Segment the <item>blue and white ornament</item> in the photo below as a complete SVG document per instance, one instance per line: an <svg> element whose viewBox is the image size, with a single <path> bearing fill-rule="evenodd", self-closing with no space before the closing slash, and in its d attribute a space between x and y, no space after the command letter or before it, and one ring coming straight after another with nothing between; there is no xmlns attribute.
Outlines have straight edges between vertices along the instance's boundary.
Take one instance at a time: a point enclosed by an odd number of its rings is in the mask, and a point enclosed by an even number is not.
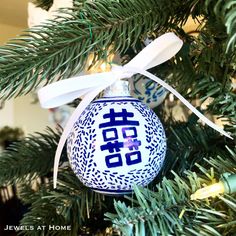
<svg viewBox="0 0 236 236"><path fill-rule="evenodd" d="M158 106L163 102L166 97L168 92L167 91L166 89L157 83L147 78L143 78L137 77L139 78L135 78L133 83L132 94L133 96L149 106L150 108L154 108Z"/></svg>
<svg viewBox="0 0 236 236"><path fill-rule="evenodd" d="M141 77L137 75L134 79L131 93L132 95L133 96L149 106L150 108L154 108L160 105L165 99L167 95L168 91L163 87L159 84L148 78ZM144 45L147 46L151 43L152 43L153 40L147 37L144 41Z"/></svg>
<svg viewBox="0 0 236 236"><path fill-rule="evenodd" d="M55 156L54 165L53 184L56 189L59 161L64 145L67 139L67 150L70 163L75 173L84 184L99 192L113 194L128 193L132 191L134 184L144 186L154 179L160 170L164 160L166 149L166 141L164 130L160 121L150 108L124 91L122 82L118 81L136 74L140 74L158 83L174 94L178 98L203 121L211 127L227 137L232 138L229 134L209 120L195 108L174 89L159 78L147 71L147 70L168 60L176 54L180 49L183 43L174 33L166 33L155 40L146 47L127 64L119 67L115 71L79 76L56 82L40 89L38 94L41 105L45 108L53 108L67 103L78 97L84 98L75 110L66 125L59 141ZM90 103L98 94L110 85L115 85L116 93L111 93L113 88L106 93L105 97Z"/></svg>
<svg viewBox="0 0 236 236"><path fill-rule="evenodd" d="M146 105L137 99L130 96L127 82L123 81L118 81L111 87L106 90L104 97L94 101L86 108L76 122L67 140L67 152L71 166L74 172L83 184L91 188L95 191L107 194L123 194L131 192L134 185L145 186L152 181L159 172L162 166L165 157L166 149L166 139L164 130L160 121L154 112Z"/></svg>

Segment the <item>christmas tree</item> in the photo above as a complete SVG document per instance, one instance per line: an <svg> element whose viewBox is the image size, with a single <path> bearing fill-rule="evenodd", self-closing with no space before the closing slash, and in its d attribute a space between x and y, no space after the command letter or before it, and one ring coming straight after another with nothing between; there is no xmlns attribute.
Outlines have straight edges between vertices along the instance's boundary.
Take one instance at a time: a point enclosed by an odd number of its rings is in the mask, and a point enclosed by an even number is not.
<svg viewBox="0 0 236 236"><path fill-rule="evenodd" d="M58 176L57 188L53 189L52 172L55 153L61 132L49 129L44 133L37 133L11 145L0 157L0 185L17 184L19 190L18 196L28 209L21 220L21 234L26 235L143 235L216 235L234 235L236 231L236 206L235 193L230 192L203 199L190 198L200 188L218 182L224 173L228 173L233 176L236 172L236 154L235 141L225 137L206 125L201 124L194 114L188 115L186 120L178 120L172 115L170 102L166 102L153 109L163 123L167 139L167 153L160 174L146 187L135 186L133 194L116 197L97 193L82 184L67 164L67 151L63 150ZM145 47L146 40L151 41L167 32L174 32L184 43L182 48L176 56L150 71L164 80L191 102L198 101L198 108L203 113L221 120L225 130L235 137L236 117L235 73L236 63L236 3L232 0L203 1L151 0L74 0L72 8L62 8L57 11L56 17L38 26L25 30L19 38L13 39L0 49L0 89L1 99L8 99L18 96L22 96L56 80L62 80L79 74L86 66L89 56L93 55L92 65L101 60L106 61L110 53L119 54L122 59L122 63L126 63ZM185 33L183 26L190 17L199 25L195 32ZM52 0L34 0L37 6L49 11L53 3ZM76 106L80 101L75 100L70 106ZM61 227L58 231L56 226Z"/></svg>

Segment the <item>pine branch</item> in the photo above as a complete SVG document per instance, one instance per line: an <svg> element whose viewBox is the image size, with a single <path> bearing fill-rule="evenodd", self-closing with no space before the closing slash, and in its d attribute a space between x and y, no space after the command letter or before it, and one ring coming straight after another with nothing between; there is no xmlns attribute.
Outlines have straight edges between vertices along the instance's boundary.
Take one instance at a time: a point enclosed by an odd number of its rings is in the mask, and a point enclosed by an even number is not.
<svg viewBox="0 0 236 236"><path fill-rule="evenodd" d="M236 218L236 205L235 194L229 196L226 194L216 199L193 201L190 200L190 195L203 185L213 183L216 175L219 178L221 171L228 171L229 167L228 163L231 163L230 173L236 173L235 167L236 163L236 152L230 151L232 156L228 158L228 161L222 163L220 157L215 157L210 159L209 163L214 162L214 173L212 172L212 168L208 170L202 166L198 165L202 174L198 174L188 171L183 178L174 173L174 180L163 179L161 183L157 185L157 193L147 189L135 188L135 193L136 199L129 198L131 207L119 201L115 203L117 214L113 214L107 213L106 215L113 223L115 227L119 228L124 235L132 236L133 235L160 235L164 236L171 235L184 235L188 236L197 235L212 235L216 236L225 235L231 235L235 232L236 228L235 222ZM218 163L218 168L215 164Z"/></svg>
<svg viewBox="0 0 236 236"><path fill-rule="evenodd" d="M236 154L236 150L232 150L232 149L226 146L227 151L228 149L228 153L227 157L221 153L221 154L216 157L218 158L213 158L207 159L209 158L204 158L205 162L208 163L208 168L212 167L220 171L219 172L219 173L223 173L225 172L229 173L233 173L235 172ZM219 174L217 177L220 178Z"/></svg>
<svg viewBox="0 0 236 236"><path fill-rule="evenodd" d="M153 185L159 182L164 176L169 178L172 170L174 170L178 175L182 176L183 172L187 170L195 171L195 164L206 165L204 159L208 159L212 156L216 156L220 155L227 163L228 159L228 151L226 145L229 149L233 149L235 146L235 140L231 140L223 136L211 128L200 123L198 117L194 114L189 115L187 118L187 122L176 121L174 116L171 114L165 114L168 107L164 106L161 109L161 114L159 111L160 107L154 110L162 122L166 132L167 142L167 150L165 159L163 165L162 169L157 178L153 181ZM233 130L233 126L229 127L235 132L235 130Z"/></svg>
<svg viewBox="0 0 236 236"><path fill-rule="evenodd" d="M228 121L231 126L231 132L235 133L235 126L236 118L235 114L236 106L236 98L235 93L232 92L232 80L235 76L235 62L236 50L230 54L226 54L227 36L223 26L212 18L207 21L197 38L191 38L186 40L185 45L181 51L176 57L177 63L168 69L173 72L173 76L168 77L173 85L174 83L180 92L190 99L198 99L202 102L211 97L211 104L208 106L207 111L219 117L223 117Z"/></svg>
<svg viewBox="0 0 236 236"><path fill-rule="evenodd" d="M163 69L163 74L169 70L168 75L172 74L172 84L179 84L183 86L179 90L191 91L188 95L192 98L199 96L203 100L211 96L215 99L208 109L219 115L225 115L230 121L230 128L235 131L236 126L235 113L236 97L230 90L231 78L235 73L235 4L233 0L221 1L214 1L208 0L205 6L202 1L179 1L149 0L145 1L137 0L104 0L86 1L76 0L73 9L60 9L56 21L50 21L39 27L35 27L25 32L21 38L10 41L6 46L0 48L0 83L1 97L8 98L29 92L42 84L50 83L57 79L63 79L76 74L82 69L90 52L95 54L95 60L105 58L108 49L112 46L114 51L125 54L129 48L137 49L137 45L146 35L154 30L164 32L173 29L185 39L185 47L167 67ZM218 198L205 201L190 201L190 194L203 185L213 183L215 177L219 178L221 173L226 172L235 173L236 159L235 151L230 150L230 155L224 149L225 143L231 148L235 143L225 141L210 129L203 129L188 124L187 126L174 127L170 130L169 141L169 151L172 156L166 160L164 174L170 173L170 169L175 169L179 175L175 174L172 180L165 178L157 187L154 192L147 189L135 188L136 199L128 198L128 205L119 201L115 203L117 215L107 214L108 218L126 235L232 235L236 230L235 195L231 196L225 195ZM30 210L25 216L21 223L25 225L73 224L72 235L76 235L79 227L88 219L88 210L96 208L100 211L110 209L108 202L113 199L93 193L82 185L70 170L59 170L59 185L57 190L52 190L52 182L38 186L36 190L31 188L29 181L37 177L45 175L51 171L55 149L60 135L49 130L48 134L39 134L14 145L11 149L1 154L0 165L0 184L19 182L22 184L21 198L31 206ZM180 33L179 25L183 24L191 14L194 18L202 14L205 20L201 22L202 30L197 40ZM48 8L52 1L46 0L36 0L43 7ZM198 170L198 174L191 172L194 168ZM188 167L192 170L183 173ZM23 232L27 235L32 232ZM197 162L196 168L192 166Z"/></svg>
<svg viewBox="0 0 236 236"><path fill-rule="evenodd" d="M150 31L156 28L164 28L168 30L169 26L173 24L177 25L185 22L191 12L195 7L199 1L192 1L188 0L183 3L178 1L161 1L149 0L145 1L137 0L125 0L117 1L103 0L89 1L89 0L82 3L76 1L75 6L71 9L60 10L59 14L64 12L63 16L58 15L56 21L49 21L45 24L39 27L35 27L25 32L21 38L10 41L6 46L0 48L0 81L1 97L8 98L29 92L37 87L41 82L45 83L49 83L59 77L60 79L67 78L78 73L83 67L90 53L95 53L95 59L106 58L106 53L112 44L114 52L125 52L129 46L134 46L140 37Z"/></svg>
<svg viewBox="0 0 236 236"><path fill-rule="evenodd" d="M212 156L221 155L223 159L228 160L228 151L225 147L225 145L228 145L230 149L235 147L235 141L230 140L223 137L218 133L211 128L202 126L197 123L197 117L194 115L192 115L187 123L179 122L172 123L169 128L169 119L164 125L167 130L167 145L168 147L166 156L161 173L161 176L169 177L171 170L175 170L176 173L181 176L187 170L193 170L196 163L202 164L204 158L207 159ZM157 181L160 179L158 177Z"/></svg>
<svg viewBox="0 0 236 236"><path fill-rule="evenodd" d="M236 27L236 13L235 15L236 9L236 2L233 0L221 0L215 1L209 0L207 1L206 2L206 6L208 10L208 13L213 14L211 13L215 14L215 17L219 20L225 25L228 36L227 47L227 52L234 51L235 53L236 39L236 31L235 33Z"/></svg>
<svg viewBox="0 0 236 236"><path fill-rule="evenodd" d="M53 189L52 181L44 185L40 185L37 190L34 190L28 185L23 186L20 192L20 197L26 204L30 204L30 211L26 213L21 221L21 225L28 226L33 226L36 230L38 226L46 225L45 230L37 231L40 236L42 232L46 235L52 235L52 233L56 233L56 235L72 235L70 236L78 235L78 233L83 226L90 227L91 231L93 227L96 229L97 225L90 225L88 223L91 219L94 224L93 220L98 221L98 216L93 215L94 211L102 213L110 205L105 197L92 191L84 186L82 184L69 168L60 171L58 177L58 184L57 189ZM57 231L48 230L50 225L58 225L71 227L71 230L65 231L61 230ZM32 232L26 230L21 233L27 235L31 235ZM106 222L106 226L111 223ZM100 223L99 228L103 227ZM96 219L91 218L96 217Z"/></svg>
<svg viewBox="0 0 236 236"><path fill-rule="evenodd" d="M37 135L28 137L22 140L11 145L7 150L0 154L0 185L11 184L17 182L27 182L40 176L44 176L50 172L53 166L55 152L60 135L49 128L46 134L38 133Z"/></svg>

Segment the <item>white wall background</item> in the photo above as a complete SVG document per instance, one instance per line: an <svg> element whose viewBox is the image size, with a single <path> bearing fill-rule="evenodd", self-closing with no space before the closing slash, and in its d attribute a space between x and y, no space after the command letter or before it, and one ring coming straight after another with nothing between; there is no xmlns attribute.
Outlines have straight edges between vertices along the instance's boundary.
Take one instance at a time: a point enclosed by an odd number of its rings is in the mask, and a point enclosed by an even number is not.
<svg viewBox="0 0 236 236"><path fill-rule="evenodd" d="M40 107L39 103L33 104L32 103L32 95L28 95L26 96L22 96L18 98L14 99L14 104L13 108L14 112L14 126L21 127L27 134L37 132L41 132L45 131L47 125L53 127L53 124L49 122L49 111Z"/></svg>
<svg viewBox="0 0 236 236"><path fill-rule="evenodd" d="M0 128L6 125L14 127L20 127L24 130L25 134L28 134L36 132L44 132L47 125L48 126L54 126L49 120L49 111L41 108L39 104L32 104L33 97L29 93L29 95L16 98L5 102L3 109L0 109ZM15 26L6 24L4 19L4 23L1 23L1 16L0 18L0 46L4 45L10 38L14 38L21 33L23 29L27 27L27 22L25 22L25 25L19 26L20 25ZM0 15L3 10L0 7ZM13 21L8 21L11 22Z"/></svg>

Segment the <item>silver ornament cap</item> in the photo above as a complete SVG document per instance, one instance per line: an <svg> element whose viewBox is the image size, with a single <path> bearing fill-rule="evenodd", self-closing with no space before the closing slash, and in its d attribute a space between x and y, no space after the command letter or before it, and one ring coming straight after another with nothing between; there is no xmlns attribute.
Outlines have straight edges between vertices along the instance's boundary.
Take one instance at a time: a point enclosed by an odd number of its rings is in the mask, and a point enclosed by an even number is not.
<svg viewBox="0 0 236 236"><path fill-rule="evenodd" d="M104 97L110 97L127 96L132 96L130 95L129 82L125 80L119 80L117 81L113 84L107 88L105 89L104 93Z"/></svg>

